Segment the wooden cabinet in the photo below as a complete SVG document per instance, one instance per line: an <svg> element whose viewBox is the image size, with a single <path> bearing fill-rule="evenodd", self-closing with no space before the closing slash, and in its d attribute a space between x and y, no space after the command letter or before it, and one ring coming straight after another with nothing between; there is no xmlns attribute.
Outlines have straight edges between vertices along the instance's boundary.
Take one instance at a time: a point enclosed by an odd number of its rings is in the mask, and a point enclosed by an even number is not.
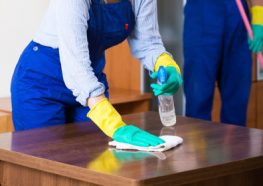
<svg viewBox="0 0 263 186"><path fill-rule="evenodd" d="M221 99L219 91L217 87L215 87L214 99L213 104L212 116L212 120L215 122L220 122L220 118L221 104Z"/></svg>
<svg viewBox="0 0 263 186"><path fill-rule="evenodd" d="M4 112L0 112L0 133L5 132L12 132L14 130L12 120L12 115L9 113Z"/></svg>
<svg viewBox="0 0 263 186"><path fill-rule="evenodd" d="M11 102L10 98L0 98L0 133L5 132L10 132L14 131L14 129L12 119L12 115Z"/></svg>
<svg viewBox="0 0 263 186"><path fill-rule="evenodd" d="M124 42L107 50L106 53L106 62L105 71L109 85L110 88L114 88L130 90L135 90L140 91L140 83L141 77L140 68L140 64L138 60L133 58L131 54L130 55L130 51L127 40L126 42L125 40Z"/></svg>
<svg viewBox="0 0 263 186"><path fill-rule="evenodd" d="M140 91L123 89L115 88L110 88L110 92L109 90L110 96L110 102L112 103L116 110L118 110L120 114L131 114L135 113L146 112L150 110L150 105L152 97L152 94L150 93L141 93Z"/></svg>
<svg viewBox="0 0 263 186"><path fill-rule="evenodd" d="M122 114L129 114L134 113L145 112L150 110L151 99L152 97L151 93L141 93L141 68L140 64L138 60L133 58L130 52L129 46L127 41L124 42L107 50L106 53L106 64L105 71L109 85L110 101L118 111Z"/></svg>
<svg viewBox="0 0 263 186"><path fill-rule="evenodd" d="M150 106L152 95L151 93L141 93L140 91L124 89L115 88L111 88L109 91L110 95L110 101L116 109L117 110L118 110L120 114L131 114L135 113L146 112L150 110ZM11 102L10 98L0 98L0 133L3 132L10 132L14 131L14 129L12 119L12 113Z"/></svg>
<svg viewBox="0 0 263 186"><path fill-rule="evenodd" d="M263 81L261 81L257 83L257 90L256 94L257 102L256 100L257 104L255 105L257 105L256 110L257 108L256 116L257 114L257 123L256 127L262 129L263 129Z"/></svg>

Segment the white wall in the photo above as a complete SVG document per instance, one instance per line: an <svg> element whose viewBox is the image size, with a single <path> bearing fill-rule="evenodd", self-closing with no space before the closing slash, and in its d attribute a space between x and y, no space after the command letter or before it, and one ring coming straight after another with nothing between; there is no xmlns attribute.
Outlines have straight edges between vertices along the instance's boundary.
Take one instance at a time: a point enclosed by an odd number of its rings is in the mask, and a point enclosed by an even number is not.
<svg viewBox="0 0 263 186"><path fill-rule="evenodd" d="M0 0L0 97L5 97L10 96L10 84L13 71L20 55L22 51L29 41L31 41L33 36L40 24L45 11L48 5L49 0Z"/></svg>

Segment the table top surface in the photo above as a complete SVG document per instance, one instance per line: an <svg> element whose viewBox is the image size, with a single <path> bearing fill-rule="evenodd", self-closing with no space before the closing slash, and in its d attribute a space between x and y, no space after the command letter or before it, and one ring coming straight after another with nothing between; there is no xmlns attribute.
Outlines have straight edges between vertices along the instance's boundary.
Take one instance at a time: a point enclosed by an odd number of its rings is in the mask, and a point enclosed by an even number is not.
<svg viewBox="0 0 263 186"><path fill-rule="evenodd" d="M92 123L71 124L11 133L0 134L0 160L17 164L61 175L68 176L73 178L98 184L107 185L109 179L116 185L121 185L124 183L134 185L142 183L145 185L155 183L165 183L172 179L178 179L178 182L186 183L195 179L202 179L202 177L212 177L216 174L226 174L227 171L238 171L241 169L252 169L258 166L263 167L263 131L256 129L250 129L238 127L231 125L218 125L210 122L177 116L177 126L168 128L162 127L158 113L154 112L147 113L128 115L123 117L125 122L135 124L144 129L156 135L176 135L182 137L184 140L183 144L171 150L161 153L134 152L128 151L120 151L109 148L108 143L109 139Z"/></svg>

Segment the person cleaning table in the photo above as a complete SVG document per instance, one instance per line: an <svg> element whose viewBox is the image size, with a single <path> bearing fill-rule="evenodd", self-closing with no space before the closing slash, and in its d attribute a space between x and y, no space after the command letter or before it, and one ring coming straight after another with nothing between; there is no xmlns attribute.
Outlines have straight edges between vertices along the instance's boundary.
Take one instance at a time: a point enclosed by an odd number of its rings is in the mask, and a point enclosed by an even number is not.
<svg viewBox="0 0 263 186"><path fill-rule="evenodd" d="M154 88L155 95L169 93L174 94L182 84L180 69L169 53L164 48L158 29L156 0L77 0L52 0L41 26L33 39L22 53L13 75L11 88L13 113L13 120L16 131L52 126L58 124L87 121L91 119L105 134L117 141L144 147L159 145L165 141L133 125L126 124L108 100L108 87L106 76L103 72L105 61L104 50L118 44L128 38L129 43L133 56L139 59L146 69L152 72L157 72L160 66L166 67L169 78L165 85L159 85Z"/></svg>
<svg viewBox="0 0 263 186"><path fill-rule="evenodd" d="M246 119L248 102L250 93L252 73L252 60L250 48L253 52L258 52L262 50L263 44L263 0L253 0L251 12L252 14L252 23L254 39L248 43L248 35L243 22L235 0L187 0L185 11L184 40L184 55L185 59L184 70L184 87L186 102L186 116L198 118L207 120L211 120L211 115L215 85L217 83L220 93L222 102L221 115L221 122L234 124L242 126L246 126ZM249 15L249 8L245 0L242 0L242 3L245 8L247 15Z"/></svg>

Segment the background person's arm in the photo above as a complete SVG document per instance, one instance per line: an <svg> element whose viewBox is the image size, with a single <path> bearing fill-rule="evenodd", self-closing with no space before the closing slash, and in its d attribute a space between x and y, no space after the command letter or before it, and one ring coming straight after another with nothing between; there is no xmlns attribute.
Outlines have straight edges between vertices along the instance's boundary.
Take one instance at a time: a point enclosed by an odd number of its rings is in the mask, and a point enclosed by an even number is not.
<svg viewBox="0 0 263 186"><path fill-rule="evenodd" d="M254 37L253 40L249 39L249 46L252 51L256 53L259 52L261 52L263 49L263 0L251 0L252 8L251 7L252 21L252 29Z"/></svg>
<svg viewBox="0 0 263 186"><path fill-rule="evenodd" d="M105 88L103 84L104 83L100 83L95 75L91 64L89 52L87 35L89 15L90 1L88 0L66 0L57 0L57 4L56 17L58 37L59 49L62 70L63 74L63 78L66 85L72 92L78 102L80 102L83 106L87 106L87 98L97 97L105 93Z"/></svg>

